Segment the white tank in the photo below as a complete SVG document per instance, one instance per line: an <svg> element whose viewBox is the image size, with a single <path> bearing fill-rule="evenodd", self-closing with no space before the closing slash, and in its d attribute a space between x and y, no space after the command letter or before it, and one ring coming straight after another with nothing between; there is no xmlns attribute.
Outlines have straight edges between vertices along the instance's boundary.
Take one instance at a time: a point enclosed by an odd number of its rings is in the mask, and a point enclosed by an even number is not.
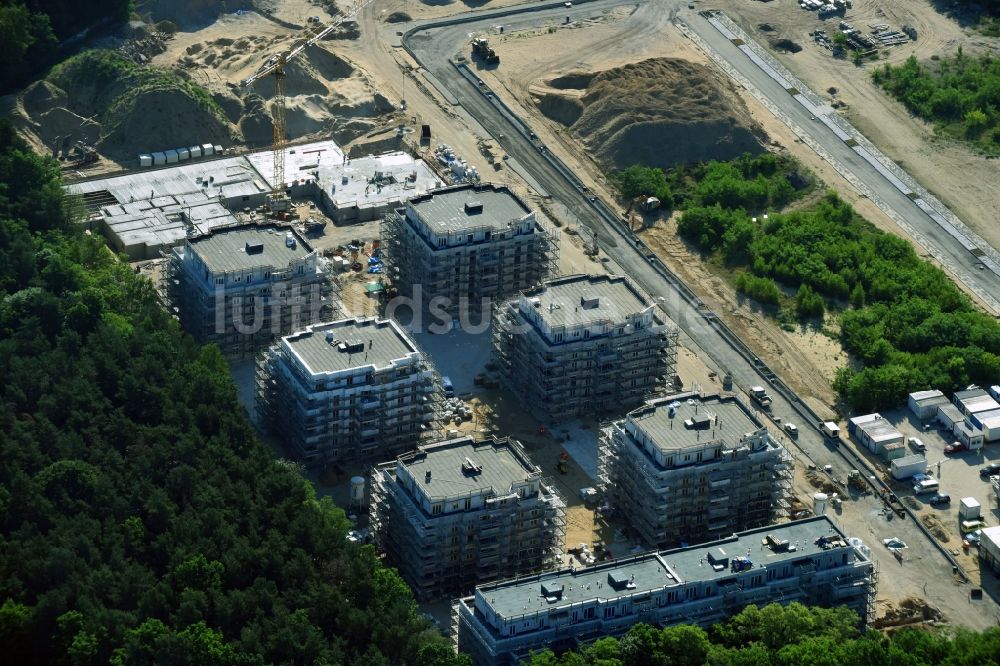
<svg viewBox="0 0 1000 666"><path fill-rule="evenodd" d="M813 510L815 515L819 516L821 515L825 515L827 506L828 496L824 493L816 493L813 497L814 505Z"/></svg>
<svg viewBox="0 0 1000 666"><path fill-rule="evenodd" d="M361 476L355 476L351 478L351 504L361 505L364 503L365 489L365 478Z"/></svg>

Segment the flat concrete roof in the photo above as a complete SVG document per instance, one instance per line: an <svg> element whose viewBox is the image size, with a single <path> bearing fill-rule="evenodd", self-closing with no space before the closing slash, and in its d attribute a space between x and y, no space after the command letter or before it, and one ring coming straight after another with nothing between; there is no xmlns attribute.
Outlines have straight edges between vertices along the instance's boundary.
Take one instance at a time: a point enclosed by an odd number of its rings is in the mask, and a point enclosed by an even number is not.
<svg viewBox="0 0 1000 666"><path fill-rule="evenodd" d="M411 474L419 491L430 499L437 497L445 498L491 490L499 496L510 492L512 484L523 482L539 470L529 462L523 451L516 450L515 445L505 439L475 442L470 436L419 447L417 451L400 457L399 461ZM463 468L467 458L481 469L480 473L471 473ZM426 473L431 472L431 480L427 481Z"/></svg>
<svg viewBox="0 0 1000 666"><path fill-rule="evenodd" d="M187 195L217 198L220 193L224 199L261 194L270 190L262 177L244 156L215 159L210 158L170 165L165 167L139 170L121 175L71 183L66 186L67 194L84 196L85 203L94 198L86 196L106 191L119 205L141 201L155 201L159 198L174 198L182 206Z"/></svg>
<svg viewBox="0 0 1000 666"><path fill-rule="evenodd" d="M398 326L394 321L370 319L348 319L315 325L281 339L283 346L300 360L311 374L332 373L365 366L388 367L393 361L404 358L410 354L418 351L415 345ZM327 333L332 334L332 342L327 340ZM356 343L357 347L352 348L349 343Z"/></svg>
<svg viewBox="0 0 1000 666"><path fill-rule="evenodd" d="M643 554L630 559L603 563L576 570L566 569L530 577L479 586L476 593L504 620L597 600L608 603L616 599L693 582L725 579L734 575L727 563L717 570L709 559L709 552L718 557L720 548L728 559L749 556L755 567L768 566L821 553L824 549L815 543L822 536L846 541L845 537L825 515L799 521L742 532L726 539L685 548ZM768 535L787 542L791 550L775 550L761 544ZM542 591L543 584L547 591L561 588L560 599L548 602ZM616 589L611 583L611 577L630 582L634 587ZM855 561L865 559L855 551Z"/></svg>
<svg viewBox="0 0 1000 666"><path fill-rule="evenodd" d="M856 426L859 430L863 431L873 442L882 442L902 438L903 434L885 418L878 414L874 414L850 419Z"/></svg>
<svg viewBox="0 0 1000 666"><path fill-rule="evenodd" d="M703 399L692 393L656 400L631 412L628 417L650 440L657 448L664 452L703 447L707 442L720 440L734 449L745 434L759 431L764 426L734 397L707 396ZM674 417L670 417L671 405L675 411Z"/></svg>
<svg viewBox="0 0 1000 666"><path fill-rule="evenodd" d="M190 239L190 244L194 253L200 257L212 273L231 272L269 267L282 268L286 267L292 262L303 258L312 252L312 248L292 228L271 226L246 226L217 230L204 237ZM286 233L292 233L295 243L290 248L286 243ZM247 251L250 246L261 247L260 251Z"/></svg>
<svg viewBox="0 0 1000 666"><path fill-rule="evenodd" d="M523 293L530 303L538 303L537 311L550 328L569 327L599 321L608 321L612 323L624 323L627 317L645 309L653 303L624 277L575 275L559 278L546 282L538 289Z"/></svg>
<svg viewBox="0 0 1000 666"><path fill-rule="evenodd" d="M502 231L511 226L511 222L521 220L532 211L506 187L486 184L482 185L465 185L434 190L410 200L409 205L434 234L453 234L479 228Z"/></svg>

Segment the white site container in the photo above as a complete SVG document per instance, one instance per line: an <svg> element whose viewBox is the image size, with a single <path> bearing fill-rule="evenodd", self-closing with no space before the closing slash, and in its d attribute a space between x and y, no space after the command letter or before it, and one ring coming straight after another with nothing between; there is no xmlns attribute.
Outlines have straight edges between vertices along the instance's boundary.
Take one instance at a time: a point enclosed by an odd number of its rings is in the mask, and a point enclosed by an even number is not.
<svg viewBox="0 0 1000 666"><path fill-rule="evenodd" d="M981 505L974 497L967 497L962 499L961 498L959 509L959 519L962 521L968 521L975 520L981 517Z"/></svg>
<svg viewBox="0 0 1000 666"><path fill-rule="evenodd" d="M162 152L154 152L152 154L153 164L158 166L166 164L166 155Z"/></svg>
<svg viewBox="0 0 1000 666"><path fill-rule="evenodd" d="M139 154L139 163L140 167L149 167L153 165L153 158L151 154Z"/></svg>
<svg viewBox="0 0 1000 666"><path fill-rule="evenodd" d="M202 157L202 150L201 146L196 145L188 148L190 155L192 159Z"/></svg>
<svg viewBox="0 0 1000 666"><path fill-rule="evenodd" d="M165 157L166 155L166 160L168 164L176 163L179 161L179 157L177 151L173 149L164 151Z"/></svg>
<svg viewBox="0 0 1000 666"><path fill-rule="evenodd" d="M179 160L184 161L189 160L191 156L189 148L178 148L177 151Z"/></svg>
<svg viewBox="0 0 1000 666"><path fill-rule="evenodd" d="M210 143L206 143L201 146L203 156L210 156L214 154L214 146Z"/></svg>

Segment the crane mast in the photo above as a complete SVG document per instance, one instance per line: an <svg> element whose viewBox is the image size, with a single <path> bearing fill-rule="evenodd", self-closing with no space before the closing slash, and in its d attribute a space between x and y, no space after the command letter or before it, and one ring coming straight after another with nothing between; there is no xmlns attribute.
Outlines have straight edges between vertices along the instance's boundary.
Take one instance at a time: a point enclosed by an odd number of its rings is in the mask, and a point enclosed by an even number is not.
<svg viewBox="0 0 1000 666"><path fill-rule="evenodd" d="M272 189L267 198L269 208L273 212L282 212L289 208L290 202L286 193L285 170L285 150L287 142L285 86L285 67L287 63L302 53L306 48L327 36L336 28L354 17L373 0L358 0L350 9L310 38L301 40L288 51L268 58L255 73L241 81L241 87L247 88L264 77L273 76L275 84L275 90L272 106L273 136L273 174Z"/></svg>

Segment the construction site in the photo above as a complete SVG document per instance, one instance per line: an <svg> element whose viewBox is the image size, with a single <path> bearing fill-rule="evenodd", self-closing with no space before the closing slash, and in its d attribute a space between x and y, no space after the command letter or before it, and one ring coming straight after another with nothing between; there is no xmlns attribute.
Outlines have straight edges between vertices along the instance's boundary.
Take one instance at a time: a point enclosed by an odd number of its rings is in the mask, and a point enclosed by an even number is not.
<svg viewBox="0 0 1000 666"><path fill-rule="evenodd" d="M559 256L559 230L542 225L536 215L509 189L492 185L460 185L413 197L404 207L384 215L380 231L381 246L388 274L399 293L414 300L414 307L425 311L433 307L449 319L472 315L479 319L484 309L488 313L495 303L536 285L557 271Z"/></svg>
<svg viewBox="0 0 1000 666"><path fill-rule="evenodd" d="M421 599L437 599L468 594L478 584L551 570L561 564L565 533L564 503L518 442L508 438L477 441L470 437L465 437L429 444L375 467L372 474L371 527L379 546Z"/></svg>
<svg viewBox="0 0 1000 666"><path fill-rule="evenodd" d="M600 490L605 498L649 547L662 548L716 540L737 532L771 524L789 517L793 460L781 445L772 439L766 428L738 398L682 393L648 402L602 432L599 457Z"/></svg>
<svg viewBox="0 0 1000 666"><path fill-rule="evenodd" d="M8 99L8 115L36 150L59 157L88 227L137 268L153 262L166 305L198 342L215 343L247 379L240 386L257 424L279 455L302 463L319 491L350 507L356 520L433 614L459 594L451 635L479 664L515 660L559 637L579 646L602 635L619 635L637 621L716 623L750 602L848 604L871 627L947 622L981 629L1000 617L1000 588L962 539L966 533L899 488L879 487L886 462L868 455L868 443L828 437L822 423L843 423L831 381L851 360L825 330L787 330L737 294L677 233L677 216L647 199L623 202L609 175L637 163L664 168L769 151L792 156L878 227L917 243L926 239L835 163L813 135L826 115L847 119L996 247L996 162L933 139L928 128L874 88L868 70L829 54L845 41L863 55L898 65L911 55L927 58L966 38L970 52L995 49L995 41L967 33L922 1L859 0L849 3L714 2L772 58L820 94L804 123L787 123L795 85L778 102L763 99L707 36L737 44L709 23L699 2L587 2L517 7L516 0L476 4L364 0L348 7L291 0L229 12L215 2L203 21L169 35L129 36L116 47L130 62L171 72L186 83L131 99L116 87L93 92L59 71ZM576 611L603 612L621 599L629 611L577 629ZM897 421L891 456L904 454L903 436L922 433ZM634 600L644 590L665 604L655 617ZM418 330L417 311L435 314L442 330ZM761 384L776 395L768 410L750 395ZM505 627L530 618L538 632L516 636ZM549 626L565 602L566 626ZM477 321L484 333L458 337ZM198 85L212 104L189 92Z"/></svg>
<svg viewBox="0 0 1000 666"><path fill-rule="evenodd" d="M508 387L519 396L525 408L546 421L560 421L638 405L674 384L678 331L656 308L655 304L626 278L578 275L553 279L508 301L497 305L493 331L493 358Z"/></svg>

